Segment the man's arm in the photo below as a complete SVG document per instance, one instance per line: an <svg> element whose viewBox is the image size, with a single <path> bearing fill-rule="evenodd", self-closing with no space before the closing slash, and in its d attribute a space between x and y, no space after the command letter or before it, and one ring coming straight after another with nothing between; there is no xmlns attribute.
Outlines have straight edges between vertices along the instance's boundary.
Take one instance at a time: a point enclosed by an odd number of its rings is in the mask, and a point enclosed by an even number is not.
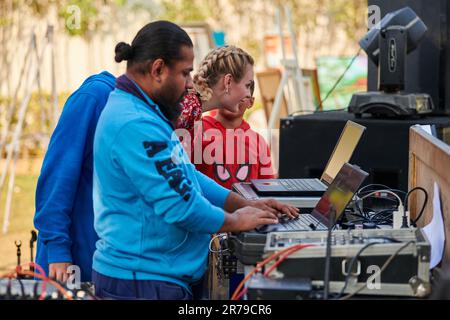
<svg viewBox="0 0 450 320"><path fill-rule="evenodd" d="M246 231L254 229L259 226L269 224L274 224L278 223L278 219L275 215L268 211L261 210L254 207L245 207L235 211L233 214L227 213L226 212L224 222L221 228L218 232L239 232Z"/></svg>
<svg viewBox="0 0 450 320"><path fill-rule="evenodd" d="M226 200L224 205L224 209L229 212L233 212L239 209L243 208L247 206L252 206L253 202L246 199L237 193L235 192L230 192Z"/></svg>
<svg viewBox="0 0 450 320"><path fill-rule="evenodd" d="M230 192L230 193L225 202L224 206L225 210L231 212L235 211L244 207L251 206L262 210L267 211L279 216L284 214L291 218L295 218L299 215L299 210L293 206L287 205L273 199L255 200L247 200L235 192Z"/></svg>
<svg viewBox="0 0 450 320"><path fill-rule="evenodd" d="M229 212L232 212L236 210L245 206L244 202L240 207L233 208L229 206L225 206L226 201L229 196L233 192L225 188L220 185L215 181L193 167L196 173L196 176L201 188L204 195L212 204L225 210Z"/></svg>

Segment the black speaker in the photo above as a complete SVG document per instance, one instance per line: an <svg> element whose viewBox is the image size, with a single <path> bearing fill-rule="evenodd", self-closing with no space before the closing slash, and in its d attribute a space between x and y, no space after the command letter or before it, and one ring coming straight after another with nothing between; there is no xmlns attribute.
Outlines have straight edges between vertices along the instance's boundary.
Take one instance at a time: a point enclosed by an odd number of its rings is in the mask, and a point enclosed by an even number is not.
<svg viewBox="0 0 450 320"><path fill-rule="evenodd" d="M320 178L343 129L347 120L351 120L367 127L349 163L359 166L370 174L364 184L377 183L384 184L392 188L407 190L408 184L409 142L409 127L416 124L434 124L438 127L450 127L450 117L446 116L440 117L428 117L417 119L374 119L370 117L356 118L352 114L342 112L325 112L301 116L282 118L280 129L280 143L279 172L280 178Z"/></svg>
<svg viewBox="0 0 450 320"><path fill-rule="evenodd" d="M415 51L408 55L406 60L405 89L405 93L425 93L431 95L437 114L444 113L450 114L450 56L449 45L450 23L450 1L444 0L368 0L368 5L375 5L380 8L381 18L388 13L402 8L408 6L415 11L427 26L428 31L423 40ZM377 69L374 63L369 60L368 65L368 91L377 91Z"/></svg>

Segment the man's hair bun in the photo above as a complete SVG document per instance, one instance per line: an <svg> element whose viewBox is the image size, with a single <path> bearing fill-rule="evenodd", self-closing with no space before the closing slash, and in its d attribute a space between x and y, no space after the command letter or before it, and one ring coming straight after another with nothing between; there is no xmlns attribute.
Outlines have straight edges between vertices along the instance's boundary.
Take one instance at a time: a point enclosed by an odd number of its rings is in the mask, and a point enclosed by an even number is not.
<svg viewBox="0 0 450 320"><path fill-rule="evenodd" d="M121 42L117 44L115 48L115 61L118 63L125 60L126 61L131 59L133 54L133 50L132 46L124 42Z"/></svg>

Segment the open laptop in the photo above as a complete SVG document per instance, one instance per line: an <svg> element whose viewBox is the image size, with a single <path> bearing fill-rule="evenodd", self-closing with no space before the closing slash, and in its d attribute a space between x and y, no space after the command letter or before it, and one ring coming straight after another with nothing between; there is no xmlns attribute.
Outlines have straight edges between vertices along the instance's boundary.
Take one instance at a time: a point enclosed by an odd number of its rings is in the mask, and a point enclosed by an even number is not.
<svg viewBox="0 0 450 320"><path fill-rule="evenodd" d="M255 231L264 233L278 231L300 231L323 230L327 230L329 226L333 226L342 214L354 195L368 175L368 173L348 163L344 164L313 210L311 214L300 214L298 218L294 219L286 219L277 224L262 226Z"/></svg>
<svg viewBox="0 0 450 320"><path fill-rule="evenodd" d="M259 195L270 196L321 196L325 191L345 162L349 161L363 133L366 128L352 121L347 121L345 126L335 147L320 179L255 179L251 180L252 186Z"/></svg>

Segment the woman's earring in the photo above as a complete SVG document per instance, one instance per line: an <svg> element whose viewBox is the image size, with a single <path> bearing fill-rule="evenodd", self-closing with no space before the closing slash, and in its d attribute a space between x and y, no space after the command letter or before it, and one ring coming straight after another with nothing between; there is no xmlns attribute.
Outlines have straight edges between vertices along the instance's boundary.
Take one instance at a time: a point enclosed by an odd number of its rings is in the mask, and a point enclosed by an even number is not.
<svg viewBox="0 0 450 320"><path fill-rule="evenodd" d="M229 94L229 87L226 87L226 94Z"/></svg>

